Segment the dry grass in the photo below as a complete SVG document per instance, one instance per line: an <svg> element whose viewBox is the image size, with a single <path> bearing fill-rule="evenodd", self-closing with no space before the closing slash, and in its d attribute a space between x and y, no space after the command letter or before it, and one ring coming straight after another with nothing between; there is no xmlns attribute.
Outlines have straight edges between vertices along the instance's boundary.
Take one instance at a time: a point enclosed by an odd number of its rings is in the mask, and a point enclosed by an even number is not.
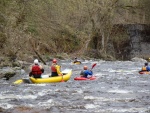
<svg viewBox="0 0 150 113"><path fill-rule="evenodd" d="M147 6L147 2L142 2L137 0L136 3L132 0L125 1L121 0L103 0L99 1L85 0L66 0L65 2L62 0L43 0L45 1L37 0L28 1L8 0L1 0L0 5L1 12L0 13L0 29L2 29L0 33L0 37L1 55L6 56L14 57L18 59L22 59L28 57L35 56L34 49L42 56L49 56L53 55L57 56L59 54L65 53L80 56L84 55L87 50L89 49L90 45L89 45L93 39L93 37L98 37L97 43L93 42L93 45L96 45L96 48L91 48L94 49L99 50L98 53L104 52L103 53L107 54L107 47L109 42L112 38L111 36L113 28L114 23L131 23L134 19L136 23L145 22L147 21L149 7L145 8ZM113 38L116 43L122 43L123 37L122 39L120 35ZM141 13L143 8L144 7L144 13Z"/></svg>

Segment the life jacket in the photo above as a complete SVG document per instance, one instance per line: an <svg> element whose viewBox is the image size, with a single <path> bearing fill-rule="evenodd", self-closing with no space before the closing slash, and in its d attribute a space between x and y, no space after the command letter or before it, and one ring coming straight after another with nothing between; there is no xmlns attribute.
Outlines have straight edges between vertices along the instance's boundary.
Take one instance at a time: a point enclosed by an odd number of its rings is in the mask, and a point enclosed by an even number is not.
<svg viewBox="0 0 150 113"><path fill-rule="evenodd" d="M32 75L41 75L42 73L41 69L40 69L39 65L36 65L32 66Z"/></svg>
<svg viewBox="0 0 150 113"><path fill-rule="evenodd" d="M144 66L143 68L142 66L142 71L147 71L146 66Z"/></svg>
<svg viewBox="0 0 150 113"><path fill-rule="evenodd" d="M57 70L54 64L53 66L52 64L51 69L52 72L57 72Z"/></svg>

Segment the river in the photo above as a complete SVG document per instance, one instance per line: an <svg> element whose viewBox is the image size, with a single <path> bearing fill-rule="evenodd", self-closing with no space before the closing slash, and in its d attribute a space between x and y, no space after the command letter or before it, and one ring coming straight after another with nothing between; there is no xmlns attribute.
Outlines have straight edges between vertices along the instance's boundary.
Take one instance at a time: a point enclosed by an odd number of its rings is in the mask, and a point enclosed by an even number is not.
<svg viewBox="0 0 150 113"><path fill-rule="evenodd" d="M62 69L69 68L73 70L73 73L70 80L67 82L56 83L46 84L27 84L13 85L12 83L16 78L20 78L26 76L26 73L12 78L8 81L0 80L0 112L9 113L69 113L150 113L150 75L140 75L138 72L144 64L140 62L124 61L106 61L98 60L100 61L84 60L81 65L75 65L68 61L60 61ZM75 81L73 77L79 76L79 74L84 65L91 67L93 63L98 63L93 69L94 74L98 77L96 80L88 81ZM45 73L48 73L50 70L46 69Z"/></svg>

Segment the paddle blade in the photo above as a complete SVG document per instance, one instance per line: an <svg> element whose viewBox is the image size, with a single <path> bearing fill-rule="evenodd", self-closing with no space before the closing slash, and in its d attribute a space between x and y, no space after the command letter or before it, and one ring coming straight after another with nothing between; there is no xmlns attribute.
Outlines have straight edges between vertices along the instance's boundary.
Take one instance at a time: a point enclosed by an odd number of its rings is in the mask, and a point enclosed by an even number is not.
<svg viewBox="0 0 150 113"><path fill-rule="evenodd" d="M61 82L65 82L63 79Z"/></svg>
<svg viewBox="0 0 150 113"><path fill-rule="evenodd" d="M96 63L95 62L92 66L92 69L98 64Z"/></svg>
<svg viewBox="0 0 150 113"><path fill-rule="evenodd" d="M20 80L16 80L16 81L12 83L16 84L20 84L24 82L23 81L22 79L18 79Z"/></svg>
<svg viewBox="0 0 150 113"><path fill-rule="evenodd" d="M61 82L65 82L63 78L63 74L61 74L62 78Z"/></svg>

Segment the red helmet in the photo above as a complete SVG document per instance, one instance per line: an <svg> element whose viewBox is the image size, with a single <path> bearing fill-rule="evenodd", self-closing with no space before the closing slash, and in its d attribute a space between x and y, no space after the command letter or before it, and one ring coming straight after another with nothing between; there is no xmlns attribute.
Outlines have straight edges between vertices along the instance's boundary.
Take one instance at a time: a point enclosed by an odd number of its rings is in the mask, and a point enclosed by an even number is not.
<svg viewBox="0 0 150 113"><path fill-rule="evenodd" d="M84 70L87 70L89 68L86 66L84 66Z"/></svg>
<svg viewBox="0 0 150 113"><path fill-rule="evenodd" d="M54 58L52 62L54 63L57 63L57 60L55 59Z"/></svg>

